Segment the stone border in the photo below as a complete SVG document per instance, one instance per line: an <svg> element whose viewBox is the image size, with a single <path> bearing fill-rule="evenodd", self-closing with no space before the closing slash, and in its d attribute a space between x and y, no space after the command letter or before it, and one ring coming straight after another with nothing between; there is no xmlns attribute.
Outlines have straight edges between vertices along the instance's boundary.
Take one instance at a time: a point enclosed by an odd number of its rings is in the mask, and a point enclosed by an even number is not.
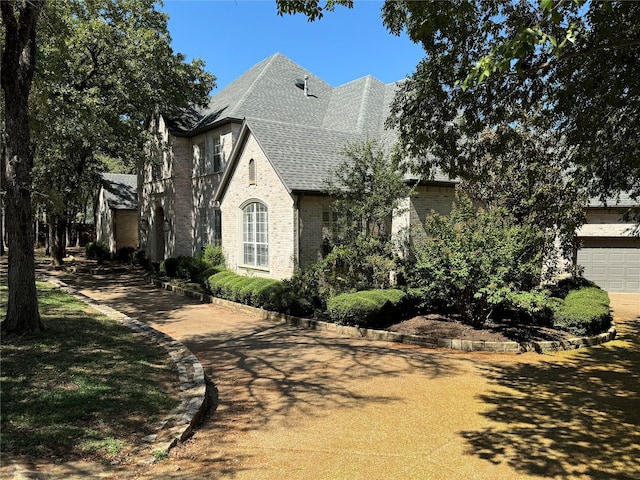
<svg viewBox="0 0 640 480"><path fill-rule="evenodd" d="M387 331L340 325L334 323L311 319L307 319L253 307L197 292L146 275L147 281L153 285L200 301L204 303L212 303L238 311L242 311L262 319L285 322L294 327L328 331L352 337L422 346L432 348L444 348L463 351L483 351L497 353L517 353L532 352L543 353L577 349L583 347L598 345L613 340L617 333L614 322L607 332L594 336L573 338L561 341L499 342L433 338Z"/></svg>
<svg viewBox="0 0 640 480"><path fill-rule="evenodd" d="M192 436L195 428L199 425L210 406L210 397L208 393L208 384L202 365L189 349L173 338L153 328L145 323L130 317L75 290L59 280L48 276L44 280L89 305L97 311L129 328L134 332L142 335L166 350L177 370L179 375L181 404L169 413L169 417L164 419L158 426L157 433L143 437L141 446L137 449L140 454L145 453L139 462L145 464L156 462L156 457L152 454L159 451L166 453L180 442L183 442Z"/></svg>

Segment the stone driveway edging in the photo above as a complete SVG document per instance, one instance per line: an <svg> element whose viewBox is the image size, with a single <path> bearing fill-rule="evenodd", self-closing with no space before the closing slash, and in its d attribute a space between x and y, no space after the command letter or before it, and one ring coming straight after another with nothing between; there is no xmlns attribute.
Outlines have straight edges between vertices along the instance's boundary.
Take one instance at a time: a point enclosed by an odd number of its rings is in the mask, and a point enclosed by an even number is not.
<svg viewBox="0 0 640 480"><path fill-rule="evenodd" d="M297 317L286 314L266 310L230 301L175 285L150 276L146 276L147 281L155 286L198 300L204 303L211 303L247 313L260 318L275 321L282 321L299 328L329 331L352 337L414 345L432 348L444 348L463 351L483 351L497 353L516 353L533 352L542 353L576 349L605 343L614 339L617 333L614 321L607 332L593 336L579 337L558 341L505 342L475 341L468 340L432 338L395 332L340 325L330 322Z"/></svg>
<svg viewBox="0 0 640 480"><path fill-rule="evenodd" d="M203 367L193 353L181 343L169 336L153 328L145 323L130 317L75 290L59 280L48 276L45 280L71 295L87 304L110 319L115 320L152 341L165 349L176 367L179 376L181 404L171 411L168 418L164 419L159 425L156 433L142 438L142 444L138 449L138 453L148 453L141 457L140 463L152 463L157 460L153 453L166 453L180 442L184 442L193 435L194 430L201 422L210 405L209 396L207 390L208 386Z"/></svg>

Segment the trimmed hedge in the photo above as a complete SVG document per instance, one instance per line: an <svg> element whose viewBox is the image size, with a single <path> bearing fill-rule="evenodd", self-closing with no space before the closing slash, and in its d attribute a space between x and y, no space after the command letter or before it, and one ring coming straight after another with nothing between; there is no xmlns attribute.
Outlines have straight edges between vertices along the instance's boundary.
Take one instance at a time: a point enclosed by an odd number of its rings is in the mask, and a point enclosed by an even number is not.
<svg viewBox="0 0 640 480"><path fill-rule="evenodd" d="M215 296L259 308L263 308L271 310L279 311L282 306L283 286L282 281L257 277L249 277L237 274L227 270L223 270L208 277L206 284L207 289Z"/></svg>
<svg viewBox="0 0 640 480"><path fill-rule="evenodd" d="M558 302L554 312L554 326L570 332L580 336L600 334L611 326L610 305L610 301L607 292L597 287L586 287L570 291L562 301Z"/></svg>
<svg viewBox="0 0 640 480"><path fill-rule="evenodd" d="M339 324L363 327L370 327L385 320L391 314L398 311L406 297L406 293L400 290L394 289L387 289L385 290L378 289L374 290L369 290L352 293L344 293L331 298L327 302L327 311L331 321Z"/></svg>

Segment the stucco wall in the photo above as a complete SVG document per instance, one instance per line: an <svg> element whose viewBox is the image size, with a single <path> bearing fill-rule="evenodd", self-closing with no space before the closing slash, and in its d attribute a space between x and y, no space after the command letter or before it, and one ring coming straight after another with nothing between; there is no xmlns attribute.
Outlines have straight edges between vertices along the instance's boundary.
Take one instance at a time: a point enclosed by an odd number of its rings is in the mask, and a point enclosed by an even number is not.
<svg viewBox="0 0 640 480"><path fill-rule="evenodd" d="M247 140L236 164L231 178L221 202L222 226L223 232L222 245L228 268L240 273L246 273L257 276L280 279L290 277L294 270L295 238L294 203L292 196L288 193L281 181L252 135ZM268 209L269 268L265 269L243 266L242 221L242 205L249 200L261 201ZM254 159L256 170L256 184L249 184L249 159Z"/></svg>

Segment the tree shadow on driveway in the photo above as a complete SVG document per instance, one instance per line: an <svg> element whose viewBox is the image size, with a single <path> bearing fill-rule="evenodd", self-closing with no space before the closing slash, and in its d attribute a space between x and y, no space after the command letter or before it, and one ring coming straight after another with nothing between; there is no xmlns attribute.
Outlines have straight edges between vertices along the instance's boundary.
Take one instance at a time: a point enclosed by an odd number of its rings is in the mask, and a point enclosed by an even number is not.
<svg viewBox="0 0 640 480"><path fill-rule="evenodd" d="M522 474L561 478L574 477L620 479L640 479L640 318L636 313L618 324L619 336L617 340L600 346L560 355L543 362L532 364L516 364L496 367L486 372L495 388L478 398L490 408L484 415L494 423L491 427L461 432L468 443L469 452L497 464L506 463Z"/></svg>

